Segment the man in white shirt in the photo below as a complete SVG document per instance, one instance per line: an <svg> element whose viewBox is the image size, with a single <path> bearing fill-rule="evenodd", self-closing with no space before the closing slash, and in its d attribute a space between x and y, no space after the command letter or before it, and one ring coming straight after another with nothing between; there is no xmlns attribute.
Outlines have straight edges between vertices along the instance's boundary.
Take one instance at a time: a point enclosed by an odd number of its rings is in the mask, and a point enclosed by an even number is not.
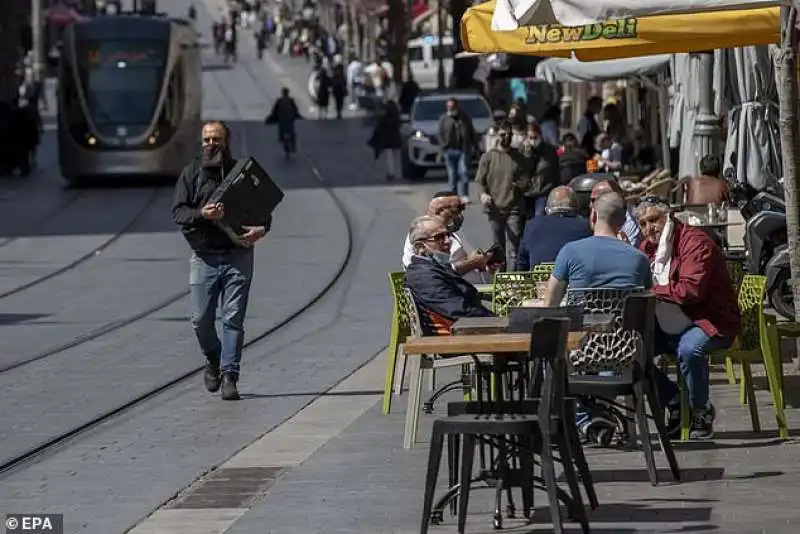
<svg viewBox="0 0 800 534"><path fill-rule="evenodd" d="M476 251L468 250L462 236L458 233L463 223L463 213L465 206L457 195L447 191L438 193L430 201L426 214L430 216L440 217L444 222L446 228L451 234L450 259L453 269L464 278L474 284L487 283L491 281L491 275L487 270L487 263L491 254L481 254ZM407 234L405 241L402 261L404 269L408 266L414 253L412 245Z"/></svg>

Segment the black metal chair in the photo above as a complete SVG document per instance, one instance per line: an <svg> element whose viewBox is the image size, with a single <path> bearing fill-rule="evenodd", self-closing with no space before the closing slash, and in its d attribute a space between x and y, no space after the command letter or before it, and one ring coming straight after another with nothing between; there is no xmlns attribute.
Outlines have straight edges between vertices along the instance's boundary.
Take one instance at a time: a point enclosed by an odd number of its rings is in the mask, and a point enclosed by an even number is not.
<svg viewBox="0 0 800 534"><path fill-rule="evenodd" d="M484 401L482 396L467 405L466 413L436 420L433 427L427 472L420 533L426 534L431 521L435 489L445 436L459 435L463 443L459 483L453 490L458 491L458 533L464 533L470 488L473 482L488 479L486 474L473 478L473 460L477 443L490 441L497 452L492 470L496 491L495 528L501 528L500 501L503 489L519 486L522 490L524 516L529 518L533 507L533 491L536 486L547 492L555 533L563 532L559 501L564 502L585 533L589 531L588 519L582 500L572 456L574 447L570 442L568 433L562 431L562 409L567 382L565 353L569 326L569 319L547 318L533 322L530 351L513 366L503 367L504 373L513 368L519 374L515 379L507 375L497 375L497 365L490 370L495 374L495 383L515 384L519 390L525 389L523 399L504 400L500 394L492 401ZM558 488L556 479L554 449L559 452L571 495ZM535 456L539 456L542 478L534 477ZM514 463L519 469L511 469L509 455ZM497 385L498 393L503 385Z"/></svg>
<svg viewBox="0 0 800 534"><path fill-rule="evenodd" d="M631 294L625 298L622 315L622 330L636 334L636 349L631 363L614 376L575 374L569 376L568 392L570 396L583 396L599 398L618 409L618 414L630 407L614 402L617 396L629 396L633 398L633 412L651 483L656 486L659 481L649 430L646 404L649 406L657 431L662 450L666 456L673 476L676 481L680 481L680 471L671 442L667 435L663 409L657 396L654 379L654 368L655 296L643 294Z"/></svg>

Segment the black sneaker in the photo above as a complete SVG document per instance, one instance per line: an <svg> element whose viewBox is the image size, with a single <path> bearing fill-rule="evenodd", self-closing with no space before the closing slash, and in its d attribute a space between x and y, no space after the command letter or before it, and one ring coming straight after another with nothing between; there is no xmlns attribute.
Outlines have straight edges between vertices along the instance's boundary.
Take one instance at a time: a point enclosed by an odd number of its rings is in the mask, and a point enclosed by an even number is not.
<svg viewBox="0 0 800 534"><path fill-rule="evenodd" d="M236 377L231 373L223 373L221 386L222 390L221 396L223 400L239 400L240 398L237 387L236 382Z"/></svg>
<svg viewBox="0 0 800 534"><path fill-rule="evenodd" d="M205 387L208 391L213 393L216 392L220 389L221 381L219 370L219 364L208 362L205 369L203 378Z"/></svg>
<svg viewBox="0 0 800 534"><path fill-rule="evenodd" d="M695 410L692 417L690 433L690 439L695 440L708 440L714 438L714 432L713 425L715 418L715 409L710 403L707 408L702 410Z"/></svg>

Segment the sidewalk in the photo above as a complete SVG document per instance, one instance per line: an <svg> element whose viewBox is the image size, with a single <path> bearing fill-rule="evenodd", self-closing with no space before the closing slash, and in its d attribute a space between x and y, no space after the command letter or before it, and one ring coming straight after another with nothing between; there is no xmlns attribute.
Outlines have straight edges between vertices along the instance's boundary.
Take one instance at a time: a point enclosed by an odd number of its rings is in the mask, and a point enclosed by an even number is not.
<svg viewBox="0 0 800 534"><path fill-rule="evenodd" d="M751 437L749 417L745 408L738 405L736 386L720 385L722 376L715 376L712 397L718 409L717 437L713 442L676 445L684 480L679 484L671 483L663 455L657 453L663 484L654 488L648 481L641 452L587 449L601 505L592 515L592 531L618 534L666 532L718 532L726 534L790 534L800 529L800 515L797 511L797 488L800 484L800 468L796 462L800 448L795 438L782 443L767 432L757 438ZM392 415L383 417L378 402L299 466L287 472L270 489L266 496L232 525L226 534L382 533L407 534L418 532L430 426L435 416L422 416L422 432L415 448L406 452L401 445L406 395L395 401ZM468 533L492 532L493 491L478 490L471 495ZM505 532L546 532L550 530L545 494L536 492L535 525L524 526L521 520L505 520ZM775 424L765 391L759 392L762 427L770 430ZM455 533L455 518L445 515L445 524L431 528L431 533ZM788 410L790 428L798 428L800 417L797 410ZM363 385L365 393L381 387L377 376L372 383ZM797 376L789 376L786 385L796 390ZM260 463L270 463L276 456L265 452ZM440 474L440 488L446 475Z"/></svg>

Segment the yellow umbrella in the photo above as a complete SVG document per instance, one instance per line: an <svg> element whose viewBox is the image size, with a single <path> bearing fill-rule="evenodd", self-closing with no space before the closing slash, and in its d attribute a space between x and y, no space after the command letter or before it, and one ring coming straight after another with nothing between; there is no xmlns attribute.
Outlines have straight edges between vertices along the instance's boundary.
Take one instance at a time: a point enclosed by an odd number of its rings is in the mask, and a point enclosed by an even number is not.
<svg viewBox="0 0 800 534"><path fill-rule="evenodd" d="M502 53L559 57L570 57L572 52L581 61L591 61L661 54L684 53L714 49L778 43L780 36L780 7L745 10L629 18L576 27L567 27L556 25L542 25L524 26L512 31L492 31L491 24L495 0L469 8L461 19L460 30L464 51L480 53Z"/></svg>

